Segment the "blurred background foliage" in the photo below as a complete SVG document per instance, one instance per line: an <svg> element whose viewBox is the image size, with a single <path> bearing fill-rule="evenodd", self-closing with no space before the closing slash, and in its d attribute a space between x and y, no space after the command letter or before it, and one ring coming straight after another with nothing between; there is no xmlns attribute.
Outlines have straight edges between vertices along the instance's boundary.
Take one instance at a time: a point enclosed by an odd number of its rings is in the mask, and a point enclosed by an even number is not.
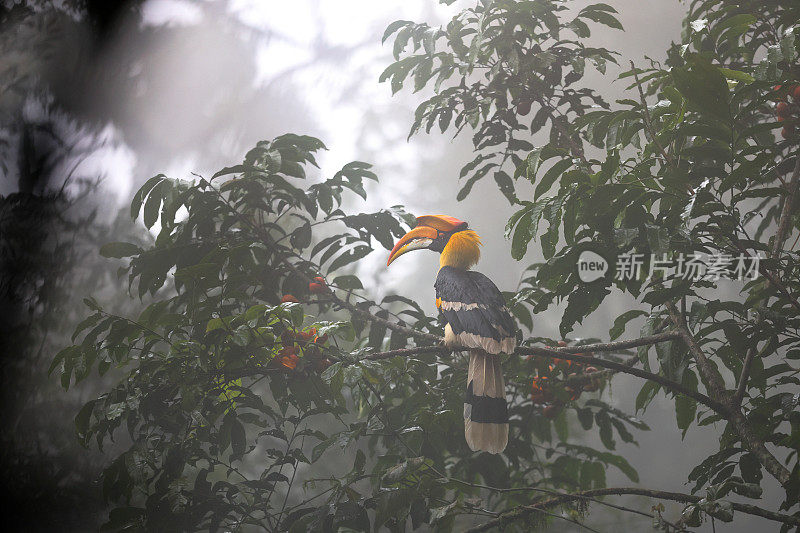
<svg viewBox="0 0 800 533"><path fill-rule="evenodd" d="M788 250L796 219L784 212L797 178L794 130L797 9L782 2L743 4L717 0L677 6L675 20L685 17L682 39L655 60L598 46L592 32L620 32L627 6L550 1L427 4L408 19L337 47L323 25L308 57L285 68L272 50L294 53L302 47L278 24L264 29L258 18L271 13L258 3L208 2L199 11L183 3L4 3L3 132L3 310L11 319L3 343L5 485L20 529L80 529L106 521L113 530L391 528L465 529L521 505L552 500L554 493L630 485L698 493L687 507L654 507L642 499L620 500L649 516L643 517L586 500L560 501L509 523L523 529L550 521L566 531L623 522L668 530L728 520L747 531L741 502L797 514L796 254ZM503 457L470 454L460 437L465 365L462 356L442 358L432 345L441 333L425 283L406 286L412 270L393 272L393 283L375 273L391 243L413 222L397 198L419 211L443 211L468 219L488 241L486 271L506 292L528 344L647 335L675 327L670 311L683 312L711 362L705 369L678 339L617 356L723 403L735 400L736 380L747 366L743 422L648 383L621 376L612 397L611 373L548 358L510 358L507 363L513 434ZM762 252L767 274L749 285L620 281L581 284L575 274L576 256L589 241L606 252ZM329 87L335 103L364 115L356 135L342 121L326 133L313 115L299 120L268 101L292 101L283 88L320 83L304 71L354 60L417 108L412 125L404 108L362 109L367 93L357 75ZM179 54L156 63L125 48L135 41L156 54L166 43L189 49L193 27L212 21L216 32L205 50L222 65L211 84ZM462 171L445 170L435 136L404 146L408 124L414 133L467 131L448 152ZM680 454L680 468L658 464L687 433L706 435L702 453ZM267 54L269 71L256 61L231 66L224 49ZM766 468L754 445L765 440L789 469ZM376 65L370 51L382 34L395 58ZM340 158L384 160L391 179L378 183L369 164ZM151 93L164 95L166 121L146 105ZM401 358L373 355L410 344L423 349ZM106 207L113 196L134 202L120 213ZM326 138L333 155L314 137L276 134L289 129ZM421 260L419 279L436 271L430 258ZM598 79L619 77L610 97ZM155 173L134 195L128 183ZM246 109L242 125L230 120L233 108ZM434 184L407 175L444 175ZM89 452L75 449L74 426ZM269 116L269 127L250 117ZM756 434L742 437L742 423Z"/></svg>

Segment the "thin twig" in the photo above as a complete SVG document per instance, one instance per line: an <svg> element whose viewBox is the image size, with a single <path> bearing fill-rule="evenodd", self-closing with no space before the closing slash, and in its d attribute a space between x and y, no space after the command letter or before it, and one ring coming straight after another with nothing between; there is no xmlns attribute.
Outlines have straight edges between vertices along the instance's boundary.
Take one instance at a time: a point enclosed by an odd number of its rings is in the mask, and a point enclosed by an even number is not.
<svg viewBox="0 0 800 533"><path fill-rule="evenodd" d="M667 162L674 168L676 168L676 163L669 153L667 153L658 141L654 127L653 127L651 118L642 87L638 76L638 72L633 61L630 61L635 81L639 94L644 113L644 120L646 129L650 135L651 139Z"/></svg>
<svg viewBox="0 0 800 533"><path fill-rule="evenodd" d="M737 389L732 402L735 409L737 409L741 406L746 389L750 371L755 356L758 350L756 346L752 346L748 351L745 358Z"/></svg>
<svg viewBox="0 0 800 533"><path fill-rule="evenodd" d="M800 311L800 302L793 296L775 275L767 267L764 262L759 261L758 271L767 278L770 283L781 292L798 311ZM731 241L738 251L747 258L752 259L753 257L738 239L732 239Z"/></svg>
<svg viewBox="0 0 800 533"><path fill-rule="evenodd" d="M655 490L632 487L620 487L589 490L570 494L565 494L539 502L514 508L495 519L467 530L468 533L476 533L489 530L495 527L501 527L506 524L542 510L572 501L583 500L589 497L595 497L611 495L633 495L644 496L662 500L668 500L686 503L698 503L702 498L698 496L666 491ZM751 505L731 502L734 510L791 525L800 525L800 517L792 516L774 512Z"/></svg>

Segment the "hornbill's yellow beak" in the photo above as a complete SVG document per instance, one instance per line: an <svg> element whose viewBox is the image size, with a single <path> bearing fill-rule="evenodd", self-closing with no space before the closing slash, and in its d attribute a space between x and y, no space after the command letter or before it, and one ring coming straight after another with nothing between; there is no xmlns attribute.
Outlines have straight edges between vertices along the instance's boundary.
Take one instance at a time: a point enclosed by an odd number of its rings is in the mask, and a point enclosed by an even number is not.
<svg viewBox="0 0 800 533"><path fill-rule="evenodd" d="M424 215L417 217L417 226L402 237L395 245L391 251L387 262L387 266L391 264L396 258L408 252L415 250L428 248L442 233L447 233L458 229L462 229L468 225L457 218L444 215Z"/></svg>

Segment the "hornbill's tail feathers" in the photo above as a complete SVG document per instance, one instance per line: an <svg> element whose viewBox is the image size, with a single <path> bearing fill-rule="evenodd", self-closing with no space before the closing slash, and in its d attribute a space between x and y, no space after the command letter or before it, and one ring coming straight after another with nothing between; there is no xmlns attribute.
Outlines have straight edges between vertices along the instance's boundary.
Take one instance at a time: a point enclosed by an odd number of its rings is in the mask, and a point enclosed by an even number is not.
<svg viewBox="0 0 800 533"><path fill-rule="evenodd" d="M507 445L509 427L503 375L499 356L488 354L482 350L471 350L467 381L467 389L464 407L465 435L469 447L474 451L485 451L491 453L501 453Z"/></svg>

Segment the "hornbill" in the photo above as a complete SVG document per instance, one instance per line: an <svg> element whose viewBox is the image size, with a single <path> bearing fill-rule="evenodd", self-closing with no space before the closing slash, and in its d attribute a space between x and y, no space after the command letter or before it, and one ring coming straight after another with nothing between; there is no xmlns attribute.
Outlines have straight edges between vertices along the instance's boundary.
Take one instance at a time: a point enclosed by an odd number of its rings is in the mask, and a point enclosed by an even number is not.
<svg viewBox="0 0 800 533"><path fill-rule="evenodd" d="M397 242L390 254L387 266L400 256L413 250L428 249L440 253L440 268L435 282L436 304L446 323L444 342L447 347L467 347L470 352L464 413L466 442L473 451L502 452L508 443L508 416L500 357L501 353L512 354L516 348L516 326L505 304L504 298L494 283L482 273L468 270L479 261L481 238L460 219L443 215L424 215L417 218L417 225Z"/></svg>

